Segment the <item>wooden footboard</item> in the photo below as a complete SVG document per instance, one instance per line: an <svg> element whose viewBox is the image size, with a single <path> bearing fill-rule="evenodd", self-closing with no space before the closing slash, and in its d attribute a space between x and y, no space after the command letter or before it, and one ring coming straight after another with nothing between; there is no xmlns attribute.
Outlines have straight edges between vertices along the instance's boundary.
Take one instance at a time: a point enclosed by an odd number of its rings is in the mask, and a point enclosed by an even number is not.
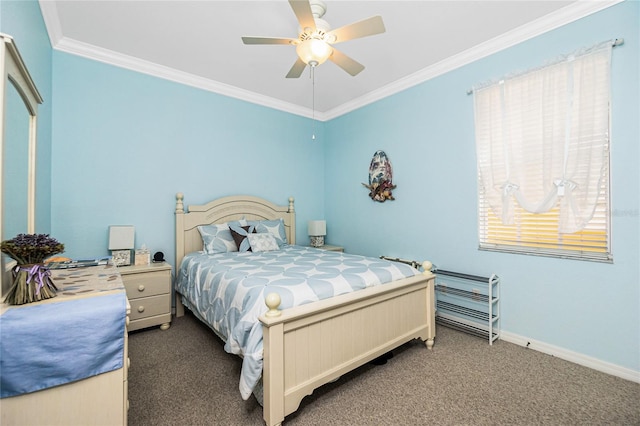
<svg viewBox="0 0 640 426"><path fill-rule="evenodd" d="M423 275L402 280L392 284L387 284L293 308L277 313L274 309L279 301L277 297L267 298L270 311L259 319L263 323L264 353L263 376L264 392L264 420L268 426L280 425L286 415L296 411L302 399L315 389L413 339L420 338L431 349L435 336L435 310L434 275L427 271Z"/></svg>

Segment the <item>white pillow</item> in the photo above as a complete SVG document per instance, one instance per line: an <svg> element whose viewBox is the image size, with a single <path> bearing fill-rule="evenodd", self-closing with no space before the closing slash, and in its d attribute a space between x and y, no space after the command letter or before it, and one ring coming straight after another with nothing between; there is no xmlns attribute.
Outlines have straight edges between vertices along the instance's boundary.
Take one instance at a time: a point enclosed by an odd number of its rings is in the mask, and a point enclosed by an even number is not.
<svg viewBox="0 0 640 426"><path fill-rule="evenodd" d="M275 237L270 233L251 233L246 236L253 252L270 251L279 250L279 247Z"/></svg>

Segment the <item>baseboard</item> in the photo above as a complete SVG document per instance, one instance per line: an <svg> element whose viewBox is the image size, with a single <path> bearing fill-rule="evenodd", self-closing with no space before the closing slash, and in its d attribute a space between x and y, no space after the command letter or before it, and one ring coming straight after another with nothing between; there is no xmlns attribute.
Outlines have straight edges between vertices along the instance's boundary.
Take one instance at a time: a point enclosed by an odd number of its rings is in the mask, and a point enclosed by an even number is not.
<svg viewBox="0 0 640 426"><path fill-rule="evenodd" d="M602 372L634 382L640 383L640 371L636 371L594 358L559 347L542 342L533 340L519 335L503 331L500 331L500 339L512 343L550 355Z"/></svg>

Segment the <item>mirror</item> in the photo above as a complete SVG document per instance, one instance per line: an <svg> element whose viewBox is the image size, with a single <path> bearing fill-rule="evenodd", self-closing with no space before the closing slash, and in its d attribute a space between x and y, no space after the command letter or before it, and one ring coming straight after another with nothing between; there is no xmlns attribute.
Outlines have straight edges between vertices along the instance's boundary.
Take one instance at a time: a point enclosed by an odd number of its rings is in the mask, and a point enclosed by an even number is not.
<svg viewBox="0 0 640 426"><path fill-rule="evenodd" d="M5 116L3 157L3 178L2 203L5 211L2 217L2 240L11 238L19 233L28 233L28 217L25 213L29 210L28 189L28 143L24 143L29 140L29 112L13 83L9 81L5 97Z"/></svg>
<svg viewBox="0 0 640 426"><path fill-rule="evenodd" d="M2 117L0 117L0 148L2 154L0 164L0 237L2 241L12 238L19 233L35 233L35 182L37 106L42 103L42 99L21 57L12 37L0 32L0 69L2 80L0 87L0 98L2 102ZM14 263L11 258L3 254L0 258L1 265L0 284L2 300L11 282L10 271Z"/></svg>

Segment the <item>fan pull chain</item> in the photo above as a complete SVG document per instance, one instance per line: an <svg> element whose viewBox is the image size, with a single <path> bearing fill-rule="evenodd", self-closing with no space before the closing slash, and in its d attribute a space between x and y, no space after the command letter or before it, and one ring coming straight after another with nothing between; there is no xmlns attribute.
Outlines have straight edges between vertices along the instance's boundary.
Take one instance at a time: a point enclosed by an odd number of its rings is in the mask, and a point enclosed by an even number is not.
<svg viewBox="0 0 640 426"><path fill-rule="evenodd" d="M315 141L315 66L311 66L312 90L312 135L311 139Z"/></svg>

